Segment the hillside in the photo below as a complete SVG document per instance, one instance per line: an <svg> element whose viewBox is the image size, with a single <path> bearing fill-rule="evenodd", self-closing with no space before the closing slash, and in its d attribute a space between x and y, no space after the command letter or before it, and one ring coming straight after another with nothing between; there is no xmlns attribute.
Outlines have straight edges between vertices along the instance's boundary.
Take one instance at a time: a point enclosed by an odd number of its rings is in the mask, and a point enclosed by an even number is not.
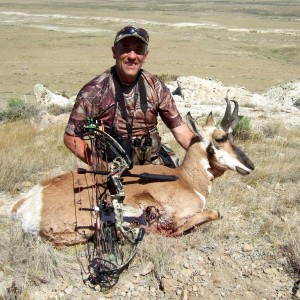
<svg viewBox="0 0 300 300"><path fill-rule="evenodd" d="M221 210L223 219L202 226L183 236L176 238L168 238L151 234L146 236L129 268L122 273L116 286L106 291L100 291L98 286L83 283L88 274L81 273L80 266L76 259L78 255L82 257L82 247L58 250L47 244L30 239L24 241L16 223L9 221L9 207L19 195L1 192L0 211L1 223L0 294L3 298L19 296L23 299L249 299L292 299L292 290L299 277L300 256L299 247L300 230L299 207L299 158L300 133L299 118L299 79L272 88L261 94L253 94L240 87L226 86L217 81L192 77L181 77L176 82L168 83L174 93L179 108L183 114L189 109L202 122L205 115L211 110L218 119L224 112L224 97L229 89L229 98L239 100L242 114L251 120L252 127L246 139L237 139L236 143L244 149L255 163L256 168L253 174L243 177L231 172L216 180L211 194L208 199L207 207ZM25 192L34 182L28 182L22 185L21 192ZM58 170L54 169L45 175L56 174ZM295 291L294 299L300 298L299 292ZM169 135L165 133L164 138L168 139Z"/></svg>

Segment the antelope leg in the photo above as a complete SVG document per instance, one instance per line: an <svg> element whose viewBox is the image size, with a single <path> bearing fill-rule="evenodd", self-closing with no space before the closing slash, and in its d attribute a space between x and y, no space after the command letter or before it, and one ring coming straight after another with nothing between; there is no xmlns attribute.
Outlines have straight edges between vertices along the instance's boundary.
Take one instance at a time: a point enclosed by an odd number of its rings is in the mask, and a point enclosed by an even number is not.
<svg viewBox="0 0 300 300"><path fill-rule="evenodd" d="M214 210L210 209L208 209L201 212L200 212L191 217L189 220L182 225L178 227L176 231L173 234L176 236L181 234L188 230L193 228L193 227L201 225L206 223L212 221L222 218L222 217L219 211Z"/></svg>

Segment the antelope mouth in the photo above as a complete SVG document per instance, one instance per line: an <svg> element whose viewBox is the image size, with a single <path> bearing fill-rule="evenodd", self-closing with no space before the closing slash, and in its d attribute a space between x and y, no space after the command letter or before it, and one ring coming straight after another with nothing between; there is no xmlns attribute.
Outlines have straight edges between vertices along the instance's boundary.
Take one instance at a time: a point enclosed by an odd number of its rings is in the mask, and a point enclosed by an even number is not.
<svg viewBox="0 0 300 300"><path fill-rule="evenodd" d="M250 172L245 170L246 169L239 168L241 167L236 167L236 171L240 174L242 175L246 175L250 174Z"/></svg>

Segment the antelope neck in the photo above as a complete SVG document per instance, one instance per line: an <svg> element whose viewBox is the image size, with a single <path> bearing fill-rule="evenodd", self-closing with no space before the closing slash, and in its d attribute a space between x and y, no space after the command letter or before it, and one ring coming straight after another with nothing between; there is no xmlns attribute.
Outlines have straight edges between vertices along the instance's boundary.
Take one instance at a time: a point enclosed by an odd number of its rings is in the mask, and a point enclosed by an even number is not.
<svg viewBox="0 0 300 300"><path fill-rule="evenodd" d="M192 188L200 193L206 197L209 192L210 192L211 188L212 182L214 178L213 174L210 172L210 166L209 162L207 158L207 154L205 149L201 143L192 143L187 152L184 160L181 166L179 167L181 172L184 179ZM199 173L204 175L199 177ZM201 181L198 179L201 178Z"/></svg>

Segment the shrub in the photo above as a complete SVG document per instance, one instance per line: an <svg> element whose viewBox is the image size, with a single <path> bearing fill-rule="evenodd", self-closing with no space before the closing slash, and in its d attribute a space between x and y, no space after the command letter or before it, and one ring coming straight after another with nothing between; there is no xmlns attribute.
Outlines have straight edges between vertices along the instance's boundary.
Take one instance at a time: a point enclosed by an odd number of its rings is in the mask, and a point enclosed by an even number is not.
<svg viewBox="0 0 300 300"><path fill-rule="evenodd" d="M236 127L234 131L234 134L237 139L242 140L246 140L252 137L252 132L251 119L248 117L243 117L239 122Z"/></svg>
<svg viewBox="0 0 300 300"><path fill-rule="evenodd" d="M7 100L7 107L17 107L22 108L26 102L24 99L18 98L9 98L11 99Z"/></svg>
<svg viewBox="0 0 300 300"><path fill-rule="evenodd" d="M269 122L264 125L261 129L263 135L267 138L273 138L278 135L280 134L278 133L285 131L284 125L280 122L276 122L277 121L273 122Z"/></svg>
<svg viewBox="0 0 300 300"><path fill-rule="evenodd" d="M66 113L70 113L72 109L73 105L69 106L61 107L63 106L55 105L51 105L51 106L47 108L48 113L52 115L58 116L58 115Z"/></svg>
<svg viewBox="0 0 300 300"><path fill-rule="evenodd" d="M164 74L164 73L160 75L154 75L162 81L165 82L175 81L179 76L178 75L166 74L168 73Z"/></svg>
<svg viewBox="0 0 300 300"><path fill-rule="evenodd" d="M23 119L29 119L34 116L39 112L40 108L36 105L31 104L27 103L24 99L18 98L12 98L7 101L7 109L0 113L0 121L12 122L15 121Z"/></svg>

